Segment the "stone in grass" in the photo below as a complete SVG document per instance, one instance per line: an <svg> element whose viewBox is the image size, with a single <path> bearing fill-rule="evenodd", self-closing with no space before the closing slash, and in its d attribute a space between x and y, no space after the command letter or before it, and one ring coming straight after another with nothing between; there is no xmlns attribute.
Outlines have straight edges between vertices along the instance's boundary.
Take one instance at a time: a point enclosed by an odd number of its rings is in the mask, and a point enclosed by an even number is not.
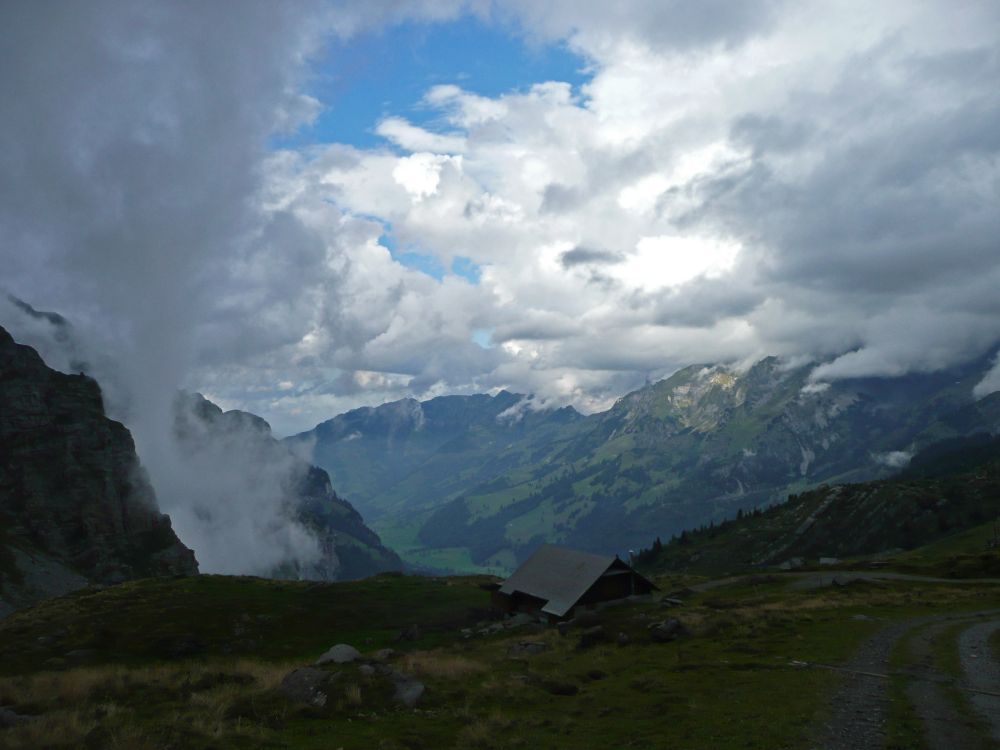
<svg viewBox="0 0 1000 750"><path fill-rule="evenodd" d="M517 657L538 654L548 650L548 644L544 642L522 641L509 647L507 653L508 657Z"/></svg>
<svg viewBox="0 0 1000 750"><path fill-rule="evenodd" d="M317 666L329 663L342 664L353 662L361 656L360 652L355 648L347 644L340 643L332 647L317 659L315 663Z"/></svg>
<svg viewBox="0 0 1000 750"><path fill-rule="evenodd" d="M505 628L515 628L536 622L538 620L533 616L523 612L512 615L509 619L505 620L503 624Z"/></svg>
<svg viewBox="0 0 1000 750"><path fill-rule="evenodd" d="M599 625L587 628L581 632L579 642L577 647L580 649L586 649L601 643L605 643L610 640L607 632L603 626Z"/></svg>
<svg viewBox="0 0 1000 750"><path fill-rule="evenodd" d="M280 692L287 698L292 701L319 707L325 706L331 686L339 679L340 673L330 672L312 667L304 667L293 670L285 676L279 688Z"/></svg>
<svg viewBox="0 0 1000 750"><path fill-rule="evenodd" d="M384 667L385 672L395 687L394 700L409 708L415 707L422 697L425 691L425 685L414 678L395 669Z"/></svg>
<svg viewBox="0 0 1000 750"><path fill-rule="evenodd" d="M649 626L650 635L653 641L662 643L672 641L681 636L689 635L687 628L678 620L672 618L660 622L654 623Z"/></svg>

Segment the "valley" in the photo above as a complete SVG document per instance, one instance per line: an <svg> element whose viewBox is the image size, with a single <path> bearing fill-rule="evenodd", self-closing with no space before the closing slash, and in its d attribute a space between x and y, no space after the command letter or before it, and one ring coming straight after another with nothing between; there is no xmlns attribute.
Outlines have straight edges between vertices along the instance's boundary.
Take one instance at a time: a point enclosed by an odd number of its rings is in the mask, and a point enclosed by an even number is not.
<svg viewBox="0 0 1000 750"><path fill-rule="evenodd" d="M973 400L970 392L990 365L985 359L933 375L811 383L810 367L790 368L769 357L742 372L719 366L693 366L623 397L607 412L583 416L570 409L534 411L530 399L505 392L493 396L447 397L424 402L408 400L342 414L288 441L312 447L312 460L330 473L333 481L381 535L411 565L430 571L508 572L543 540L594 551L625 554L654 540L778 503L809 488L891 476L916 452L942 440L1000 430L1000 393Z"/></svg>

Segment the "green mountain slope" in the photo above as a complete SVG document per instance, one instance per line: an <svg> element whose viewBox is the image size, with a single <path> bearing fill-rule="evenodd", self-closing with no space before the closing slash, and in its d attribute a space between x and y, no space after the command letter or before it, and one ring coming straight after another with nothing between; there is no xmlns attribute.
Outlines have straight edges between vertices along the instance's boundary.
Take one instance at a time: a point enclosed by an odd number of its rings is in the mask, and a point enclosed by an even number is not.
<svg viewBox="0 0 1000 750"><path fill-rule="evenodd" d="M503 393L495 397L450 397L463 403L448 405L467 422L464 429L436 427L427 416L435 402L402 402L343 415L298 438L315 440L313 461L327 470L391 545L410 561L452 569L508 569L541 541L558 542L601 552L625 552L659 534L666 535L734 515L738 508L762 507L824 482L859 481L889 475L917 448L944 438L1000 429L1000 394L973 403L971 392L989 364L984 360L938 374L811 384L811 367L790 368L769 357L743 372L720 366L693 366L623 397L609 411L589 416L525 410L521 422L503 427L496 417L519 397Z"/></svg>
<svg viewBox="0 0 1000 750"><path fill-rule="evenodd" d="M907 470L893 478L871 482L823 487L791 497L786 503L745 514L736 519L681 534L664 545L657 543L637 556L638 564L650 570L680 570L710 574L726 573L757 566L781 565L797 558L814 563L820 558L842 558L915 549L993 521L1000 513L1000 437L981 435L938 443L917 454ZM958 575L962 572L954 564L939 572ZM979 551L983 551L984 534L975 534Z"/></svg>

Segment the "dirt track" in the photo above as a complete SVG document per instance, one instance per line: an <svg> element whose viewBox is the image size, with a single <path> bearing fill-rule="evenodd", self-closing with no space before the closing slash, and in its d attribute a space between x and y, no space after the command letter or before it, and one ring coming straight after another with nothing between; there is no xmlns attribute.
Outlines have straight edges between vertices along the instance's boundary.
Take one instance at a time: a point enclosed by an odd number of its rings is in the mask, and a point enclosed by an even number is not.
<svg viewBox="0 0 1000 750"><path fill-rule="evenodd" d="M872 750L885 747L889 699L890 656L902 637L908 636L904 656L906 667L897 673L906 680L905 696L913 711L920 718L926 745L931 750L983 750L1000 747L1000 667L988 646L988 637L1000 627L1000 609L980 612L915 618L892 624L871 637L845 666L844 679L833 701L833 715L817 732L816 748L826 750ZM942 672L933 655L942 638L953 639L951 647L958 648L962 673L959 680Z"/></svg>

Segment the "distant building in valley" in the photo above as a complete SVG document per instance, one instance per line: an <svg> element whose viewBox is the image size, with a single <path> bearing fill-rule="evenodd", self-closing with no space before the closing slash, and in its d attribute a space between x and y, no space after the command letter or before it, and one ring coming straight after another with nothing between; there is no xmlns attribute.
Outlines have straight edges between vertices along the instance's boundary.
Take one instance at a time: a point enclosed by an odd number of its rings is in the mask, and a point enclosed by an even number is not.
<svg viewBox="0 0 1000 750"><path fill-rule="evenodd" d="M525 612L542 615L554 620L570 617L576 608L648 593L656 589L655 585L616 556L602 556L546 544L540 547L508 578L492 592L492 602L494 607L504 612Z"/></svg>

